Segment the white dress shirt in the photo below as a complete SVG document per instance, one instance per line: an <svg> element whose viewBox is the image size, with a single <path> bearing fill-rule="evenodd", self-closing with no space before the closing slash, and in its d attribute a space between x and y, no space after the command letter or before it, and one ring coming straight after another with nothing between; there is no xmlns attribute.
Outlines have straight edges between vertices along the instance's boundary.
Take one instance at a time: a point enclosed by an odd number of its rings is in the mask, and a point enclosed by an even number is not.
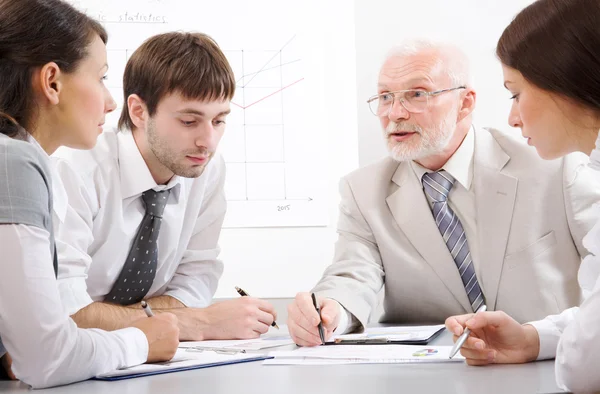
<svg viewBox="0 0 600 394"><path fill-rule="evenodd" d="M456 181L448 196L448 203L460 220L464 230L478 280L483 293L485 294L482 284L480 269L478 262L477 243L477 231L474 186L472 182L473 178L473 167L475 144L474 128L471 128L467 134L459 147L442 168L455 178ZM357 324L357 322L354 317L344 308L338 303L339 307L340 319L336 330L336 334L350 333ZM421 185L423 175L431 170L427 169L415 162L411 161L411 167L415 176ZM431 208L431 203L428 198L427 200Z"/></svg>
<svg viewBox="0 0 600 394"><path fill-rule="evenodd" d="M64 384L82 380L116 369L137 365L146 361L148 353L148 343L144 333L135 327L109 332L92 329L79 329L62 308L50 252L50 233L43 228L19 224L0 224L0 239L3 265L0 276L0 333L3 343L13 360L12 370L18 378L36 388L40 388ZM66 202L55 197L60 194L61 180L53 177L54 210L53 221L58 220L57 212L64 212ZM34 139L30 139L31 143L43 151Z"/></svg>
<svg viewBox="0 0 600 394"><path fill-rule="evenodd" d="M478 250L477 233L477 226L475 202L475 189L472 182L473 178L473 167L475 143L474 129L472 127L458 148L441 169L449 173L456 180L448 196L448 204L453 211L458 217L464 229L476 274L481 290L485 296L485 293L482 282ZM422 184L422 178L425 173L433 171L425 168L412 160L411 167L420 184ZM430 208L432 208L432 202L427 198Z"/></svg>
<svg viewBox="0 0 600 394"><path fill-rule="evenodd" d="M583 245L592 253L585 257L579 269L578 276L579 283L582 288L585 299L581 306L568 309L557 315L549 316L543 320L530 323L538 331L540 343L540 352L537 359L544 359L556 357L556 374L557 384L563 389L576 392L595 392L600 390L600 376L597 372L600 361L600 222L597 222L583 240ZM596 148L590 156L590 167L600 171L600 132L596 144ZM596 205L595 209L600 211L600 205Z"/></svg>
<svg viewBox="0 0 600 394"><path fill-rule="evenodd" d="M70 202L64 219L57 232L57 242L59 269L58 275L61 298L68 314L73 314L95 301L102 301L112 288L124 265L145 211L141 195L146 190L171 190L163 215L158 242L158 256L156 276L146 298L169 295L189 307L204 307L209 305L223 270L223 265L217 258L219 253L218 240L226 209L224 192L225 166L223 159L217 154L207 166L203 174L197 178L185 178L174 176L167 185L157 185L137 147L131 132L106 131L98 139L96 147L90 151L61 149L53 156Z"/></svg>

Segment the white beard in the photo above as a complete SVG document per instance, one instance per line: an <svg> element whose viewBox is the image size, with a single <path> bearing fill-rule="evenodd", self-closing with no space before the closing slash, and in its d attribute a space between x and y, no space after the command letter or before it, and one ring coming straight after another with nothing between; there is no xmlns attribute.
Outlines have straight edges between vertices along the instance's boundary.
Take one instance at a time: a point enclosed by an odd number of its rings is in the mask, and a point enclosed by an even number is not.
<svg viewBox="0 0 600 394"><path fill-rule="evenodd" d="M384 133L387 143L387 147L391 157L397 161L404 161L417 160L440 153L446 148L450 141L456 128L457 122L458 108L454 108L440 123L431 129L424 132L420 126L413 124L402 122L398 123L391 121L386 128ZM414 135L407 141L396 142L390 135L398 131L414 131L419 135Z"/></svg>

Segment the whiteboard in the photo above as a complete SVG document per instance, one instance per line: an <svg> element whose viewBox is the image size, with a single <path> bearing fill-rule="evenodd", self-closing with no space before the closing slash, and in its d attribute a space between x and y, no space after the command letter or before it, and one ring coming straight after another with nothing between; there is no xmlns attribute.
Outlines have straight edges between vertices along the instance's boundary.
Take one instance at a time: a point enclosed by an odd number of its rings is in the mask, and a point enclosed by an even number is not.
<svg viewBox="0 0 600 394"><path fill-rule="evenodd" d="M237 89L224 137L219 148L227 164L226 191L228 210L220 241L225 270L215 297L236 297L234 286L239 286L258 297L289 297L311 288L331 261L336 232L339 178L357 167L358 163L353 3L343 0L293 2L280 0L214 0L72 0L73 4L101 22L110 33L107 47L109 68L107 85L119 106L123 105L121 77L128 57L145 39L155 34L172 30L199 31L211 35L219 44L228 58L236 75ZM120 109L107 118L107 124L116 124Z"/></svg>

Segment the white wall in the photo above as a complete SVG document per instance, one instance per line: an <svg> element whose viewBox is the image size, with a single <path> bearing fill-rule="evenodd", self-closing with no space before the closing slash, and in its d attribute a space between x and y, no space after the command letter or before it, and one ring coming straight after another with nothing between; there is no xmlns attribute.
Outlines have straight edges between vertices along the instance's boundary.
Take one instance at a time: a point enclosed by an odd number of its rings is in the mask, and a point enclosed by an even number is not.
<svg viewBox="0 0 600 394"><path fill-rule="evenodd" d="M370 113L365 100L376 92L376 85L379 68L388 50L405 39L420 38L427 38L452 42L462 48L470 58L473 79L477 93L477 106L474 123L480 127L491 126L505 129L509 128L507 121L510 104L508 91L504 90L500 64L495 55L495 46L503 30L521 9L533 2L529 0L423 0L419 1L369 0L355 0L356 24L356 55L358 127L359 143L359 163L363 166L385 156L386 152L377 118Z"/></svg>

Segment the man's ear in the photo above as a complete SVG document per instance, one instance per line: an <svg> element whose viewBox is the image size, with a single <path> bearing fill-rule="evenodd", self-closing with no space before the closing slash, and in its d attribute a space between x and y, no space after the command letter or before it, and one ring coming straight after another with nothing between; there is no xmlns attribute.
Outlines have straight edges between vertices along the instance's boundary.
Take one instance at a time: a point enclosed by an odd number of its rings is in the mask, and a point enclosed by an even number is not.
<svg viewBox="0 0 600 394"><path fill-rule="evenodd" d="M461 105L458 112L457 118L457 122L461 121L465 118L472 114L475 109L476 105L476 92L468 86L466 92L461 95L462 96Z"/></svg>
<svg viewBox="0 0 600 394"><path fill-rule="evenodd" d="M41 94L41 96L45 98L50 105L57 105L59 102L61 92L62 94L64 73L62 73L58 65L54 62L49 62L35 72L32 79L33 89Z"/></svg>
<svg viewBox="0 0 600 394"><path fill-rule="evenodd" d="M144 130L148 119L148 112L147 107L144 101L136 94L131 94L127 99L127 105L129 116L135 128Z"/></svg>

